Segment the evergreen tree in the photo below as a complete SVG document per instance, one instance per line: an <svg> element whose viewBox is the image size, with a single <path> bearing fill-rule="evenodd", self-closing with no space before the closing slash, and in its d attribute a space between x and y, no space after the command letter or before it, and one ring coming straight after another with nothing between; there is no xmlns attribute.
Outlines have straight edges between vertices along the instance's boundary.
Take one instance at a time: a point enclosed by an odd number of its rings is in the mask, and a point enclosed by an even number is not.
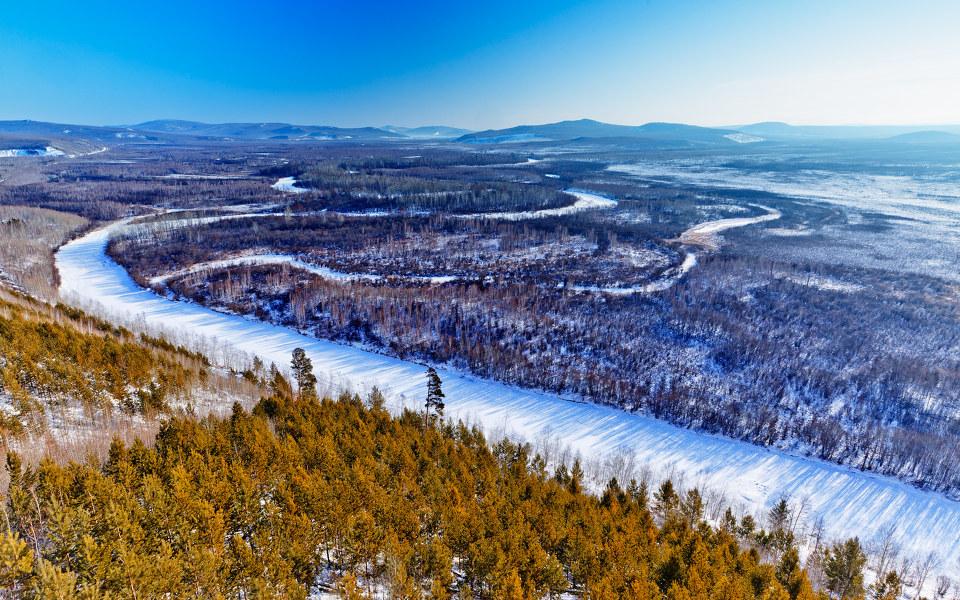
<svg viewBox="0 0 960 600"><path fill-rule="evenodd" d="M702 497L697 488L691 488L687 493L680 506L682 516L689 526L694 527L704 518L704 513L705 509Z"/></svg>
<svg viewBox="0 0 960 600"><path fill-rule="evenodd" d="M426 408L427 420L430 421L437 417L442 417L445 406L443 400L445 396L442 390L442 383L440 378L436 371L433 367L428 367L426 374L427 380L427 392L425 404Z"/></svg>
<svg viewBox="0 0 960 600"><path fill-rule="evenodd" d="M292 398L293 394L293 391L289 383L280 372L276 365L271 362L270 373L269 388L273 395L284 398Z"/></svg>
<svg viewBox="0 0 960 600"><path fill-rule="evenodd" d="M768 515L768 523L771 532L787 530L790 522L791 511L788 503L785 498L781 498L771 509Z"/></svg>
<svg viewBox="0 0 960 600"><path fill-rule="evenodd" d="M584 474L579 457L574 462L570 475L570 478L568 484L568 488L573 494L581 493Z"/></svg>
<svg viewBox="0 0 960 600"><path fill-rule="evenodd" d="M640 509L645 510L648 508L648 486L645 479L638 484L635 479L632 479L628 487L627 492L628 496L633 500Z"/></svg>
<svg viewBox="0 0 960 600"><path fill-rule="evenodd" d="M854 600L864 598L863 577L863 570L867 559L857 538L851 538L844 542L838 542L824 552L823 567L827 590L836 598L843 600L849 599Z"/></svg>
<svg viewBox="0 0 960 600"><path fill-rule="evenodd" d="M292 354L291 367L298 386L298 390L301 397L315 397L317 380L313 372L313 366L311 360L302 348L295 348Z"/></svg>
<svg viewBox="0 0 960 600"><path fill-rule="evenodd" d="M660 518L665 520L677 508L679 501L679 497L676 492L671 480L667 479L662 482L658 490L654 495L655 509Z"/></svg>

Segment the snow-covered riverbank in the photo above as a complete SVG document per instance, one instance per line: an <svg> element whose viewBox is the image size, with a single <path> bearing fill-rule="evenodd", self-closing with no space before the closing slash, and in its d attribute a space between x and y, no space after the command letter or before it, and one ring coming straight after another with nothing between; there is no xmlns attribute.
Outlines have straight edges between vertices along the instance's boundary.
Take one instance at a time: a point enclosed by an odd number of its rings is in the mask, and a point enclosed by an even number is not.
<svg viewBox="0 0 960 600"><path fill-rule="evenodd" d="M960 558L960 503L891 479L714 436L678 428L656 420L597 405L569 401L553 395L519 389L440 368L447 399L447 415L476 422L489 431L507 432L532 441L552 436L589 458L625 452L665 473L682 474L686 485L700 485L725 492L729 501L759 513L783 496L807 501L807 520L821 517L828 537L860 535L865 540L889 526L896 526L905 552L917 555L936 550L954 575ZM102 315L137 326L167 331L192 340L217 340L239 351L285 366L294 347L306 348L321 379L334 386L345 385L361 392L375 385L385 391L392 409L420 406L424 391L423 366L327 341L310 338L283 327L217 312L195 304L172 301L138 287L124 270L104 254L109 236L123 226L117 224L92 232L65 245L55 257L62 281L61 293L65 301L86 308L96 307Z"/></svg>

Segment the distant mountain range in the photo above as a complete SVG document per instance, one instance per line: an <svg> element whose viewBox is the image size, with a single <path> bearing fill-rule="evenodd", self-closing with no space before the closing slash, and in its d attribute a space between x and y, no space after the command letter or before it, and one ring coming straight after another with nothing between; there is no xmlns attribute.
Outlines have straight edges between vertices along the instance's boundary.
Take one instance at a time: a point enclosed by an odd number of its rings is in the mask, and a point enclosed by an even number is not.
<svg viewBox="0 0 960 600"><path fill-rule="evenodd" d="M498 143L552 141L563 141L581 139L606 139L633 140L640 139L663 142L714 143L734 143L748 141L762 141L754 136L745 136L736 130L710 128L680 124L662 123L650 123L638 126L615 125L588 119L581 119L540 125L523 125L505 129L481 131L464 135L457 140L467 143Z"/></svg>
<svg viewBox="0 0 960 600"><path fill-rule="evenodd" d="M472 133L471 130L445 126L400 127L387 125L379 128L411 138L420 139L446 139L457 138Z"/></svg>
<svg viewBox="0 0 960 600"><path fill-rule="evenodd" d="M493 144L529 142L551 142L594 139L647 141L651 143L698 144L739 144L769 141L791 142L825 140L880 140L919 143L960 143L960 126L925 127L919 126L795 126L779 122L770 122L715 128L669 123L650 123L637 126L615 125L588 119L582 119L539 125L524 125L504 129L480 131L462 136L457 141L479 144Z"/></svg>
<svg viewBox="0 0 960 600"><path fill-rule="evenodd" d="M211 139L260 140L339 140L362 139L395 139L407 137L400 133L372 127L350 128L343 128L331 126L295 125L284 123L233 123L211 124L191 121L175 120L156 120L129 126L128 129L141 132L172 134Z"/></svg>
<svg viewBox="0 0 960 600"><path fill-rule="evenodd" d="M960 126L795 126L779 122L767 122L725 127L705 127L673 123L649 123L642 125L619 125L584 119L473 132L468 130L440 125L417 127L386 126L349 128L281 123L228 123L212 124L193 121L166 119L124 126L102 126L72 125L33 121L0 121L0 150L25 150L50 147L81 152L97 147L129 142L144 143L175 143L193 140L302 142L311 141L377 141L432 140L471 144L561 143L576 142L605 143L636 147L716 146L767 142L802 143L832 140L856 140L900 144L960 144Z"/></svg>
<svg viewBox="0 0 960 600"><path fill-rule="evenodd" d="M800 139L884 139L907 135L937 133L960 135L960 125L928 126L798 126L780 122L763 122L759 123L729 127L738 131L771 139L793 140Z"/></svg>

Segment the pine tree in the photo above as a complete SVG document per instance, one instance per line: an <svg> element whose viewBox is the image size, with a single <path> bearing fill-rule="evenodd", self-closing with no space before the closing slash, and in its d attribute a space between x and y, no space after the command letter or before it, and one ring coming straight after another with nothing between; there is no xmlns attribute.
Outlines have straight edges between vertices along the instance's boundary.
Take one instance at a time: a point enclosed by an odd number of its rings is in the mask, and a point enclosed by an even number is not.
<svg viewBox="0 0 960 600"><path fill-rule="evenodd" d="M791 511L785 498L781 498L778 503L773 506L768 514L768 522L771 532L786 530L790 522Z"/></svg>
<svg viewBox="0 0 960 600"><path fill-rule="evenodd" d="M442 418L445 405L443 401L445 396L442 390L442 383L440 378L436 371L433 367L428 367L426 374L427 380L427 392L425 404L426 408L427 420L431 421L436 417Z"/></svg>
<svg viewBox="0 0 960 600"><path fill-rule="evenodd" d="M838 599L859 599L864 597L863 578L863 570L866 563L866 557L857 538L853 538L843 542L838 542L824 552L823 566L827 589Z"/></svg>
<svg viewBox="0 0 960 600"><path fill-rule="evenodd" d="M655 509L660 518L665 520L677 507L679 502L679 498L670 479L663 481L658 490L654 495Z"/></svg>
<svg viewBox="0 0 960 600"><path fill-rule="evenodd" d="M292 354L291 367L298 386L299 393L301 397L315 397L317 380L313 372L313 366L311 360L302 348L295 348Z"/></svg>
<svg viewBox="0 0 960 600"><path fill-rule="evenodd" d="M582 485L584 474L579 458L576 458L570 474L570 479L568 485L568 490L572 493L577 494L581 493L583 488Z"/></svg>

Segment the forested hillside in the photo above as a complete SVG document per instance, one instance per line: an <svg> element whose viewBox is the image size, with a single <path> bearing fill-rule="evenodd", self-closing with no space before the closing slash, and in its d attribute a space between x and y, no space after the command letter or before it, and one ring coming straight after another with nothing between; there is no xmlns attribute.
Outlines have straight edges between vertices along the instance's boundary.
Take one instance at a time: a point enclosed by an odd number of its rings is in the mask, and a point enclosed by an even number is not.
<svg viewBox="0 0 960 600"><path fill-rule="evenodd" d="M156 418L188 408L199 410L213 409L207 398L215 395L227 401L248 397L257 386L237 376L212 367L204 356L173 345L165 340L131 332L63 305L51 306L18 294L0 290L0 442L8 448L12 445L33 455L51 452L58 444L71 443L85 449L71 460L95 449L98 440L108 444L110 436L134 424L146 430L137 433L126 431L126 437L156 430Z"/></svg>
<svg viewBox="0 0 960 600"><path fill-rule="evenodd" d="M0 544L0 581L11 595L29 597L207 598L300 597L338 593L345 597L516 598L560 597L564 592L591 598L817 598L792 546L788 519L774 509L767 534L747 519L738 524L729 513L720 529L705 524L702 500L695 489L679 496L667 481L651 497L644 483L611 481L600 498L584 492L579 463L551 471L528 447L504 441L490 447L480 432L460 424L428 425L417 412L391 418L374 392L366 404L356 397L318 400L309 393L295 399L283 378L273 379L273 394L248 413L237 405L229 418L173 419L158 434L155 446L113 444L107 462L61 465L48 461L26 469L15 454L6 459L12 476L5 514L10 528ZM821 553L825 585L838 597L863 596L859 544L852 542Z"/></svg>

